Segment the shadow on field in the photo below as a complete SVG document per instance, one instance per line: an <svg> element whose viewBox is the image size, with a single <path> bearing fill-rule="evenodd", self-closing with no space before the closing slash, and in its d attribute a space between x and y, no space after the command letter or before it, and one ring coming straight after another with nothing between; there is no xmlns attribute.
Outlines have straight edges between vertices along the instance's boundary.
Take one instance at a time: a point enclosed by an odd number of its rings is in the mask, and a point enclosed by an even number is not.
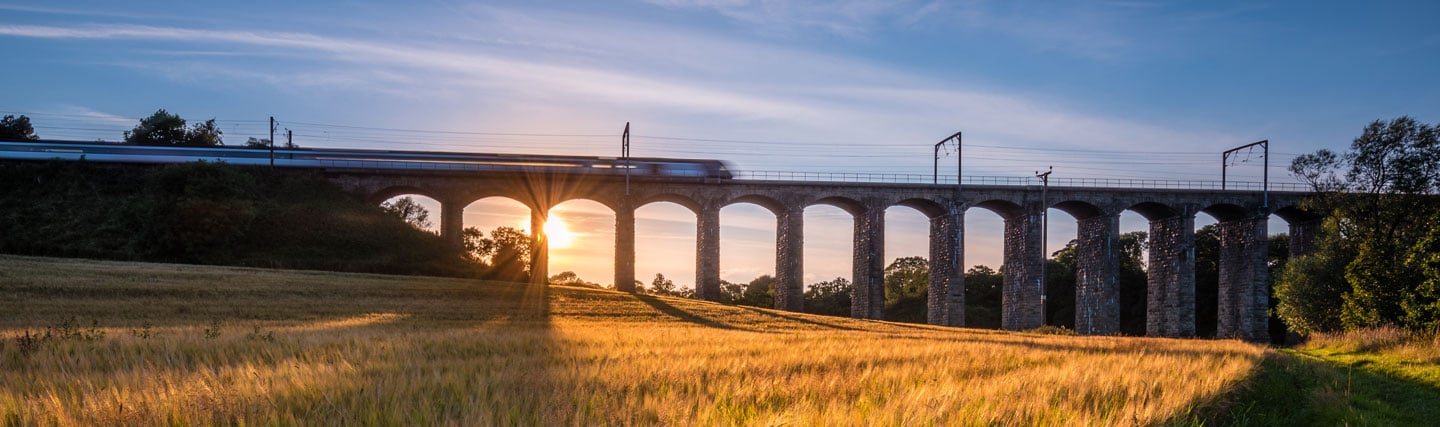
<svg viewBox="0 0 1440 427"><path fill-rule="evenodd" d="M702 326L721 329L754 332L766 332L764 331L743 328L723 323L700 316L680 308L674 306L654 296L639 294L633 296L638 300L665 314L669 315L683 321L693 323Z"/></svg>
<svg viewBox="0 0 1440 427"><path fill-rule="evenodd" d="M807 319L803 317L787 315L775 312L747 306L735 306L754 313L777 318L795 322L813 325L837 330L858 331L867 331L867 329L857 328Z"/></svg>

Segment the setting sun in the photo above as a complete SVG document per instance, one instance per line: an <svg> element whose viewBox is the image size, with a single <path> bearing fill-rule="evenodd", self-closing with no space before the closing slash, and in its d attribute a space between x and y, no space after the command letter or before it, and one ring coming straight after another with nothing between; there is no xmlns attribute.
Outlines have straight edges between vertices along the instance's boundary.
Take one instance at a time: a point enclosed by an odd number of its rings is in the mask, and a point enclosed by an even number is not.
<svg viewBox="0 0 1440 427"><path fill-rule="evenodd" d="M560 218L552 217L547 219L544 229L550 248L559 248L568 247L574 239L574 233L570 231L565 223Z"/></svg>

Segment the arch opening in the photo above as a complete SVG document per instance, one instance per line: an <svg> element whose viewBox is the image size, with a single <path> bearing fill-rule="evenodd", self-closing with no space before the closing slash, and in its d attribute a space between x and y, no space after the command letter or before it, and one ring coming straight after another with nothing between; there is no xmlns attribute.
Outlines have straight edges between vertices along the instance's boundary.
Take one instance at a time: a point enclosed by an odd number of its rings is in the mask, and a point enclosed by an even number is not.
<svg viewBox="0 0 1440 427"><path fill-rule="evenodd" d="M981 209L967 209L964 215L964 233L963 237L965 252L964 266L965 298L965 325L969 327L993 329L999 329L1001 325L1003 280L1004 218L992 207Z"/></svg>
<svg viewBox="0 0 1440 427"><path fill-rule="evenodd" d="M845 209L828 203L818 202L804 209L804 229L803 270L806 295L804 302L804 310L809 313L839 316L851 316L853 282L854 215Z"/></svg>
<svg viewBox="0 0 1440 427"><path fill-rule="evenodd" d="M726 205L719 212L720 220L719 235L721 291L725 298L739 297L731 300L741 304L770 308L775 306L776 287L775 270L776 257L777 217L773 209L746 201L737 201ZM746 198L736 200L752 200Z"/></svg>
<svg viewBox="0 0 1440 427"><path fill-rule="evenodd" d="M1144 214L1135 210L1126 210L1121 213L1119 220L1120 226L1118 278L1119 323L1121 335L1134 336L1143 336L1147 334L1149 277L1151 273L1150 246L1150 219Z"/></svg>
<svg viewBox="0 0 1440 427"><path fill-rule="evenodd" d="M572 199L551 207L547 216L544 231L549 247L548 267L553 283L602 287L614 287L615 232L616 219L614 210L603 204L589 199Z"/></svg>
<svg viewBox="0 0 1440 427"><path fill-rule="evenodd" d="M884 232L884 300L883 315L885 320L914 323L926 323L930 269L929 250L930 216L920 209L902 204L885 209Z"/></svg>
<svg viewBox="0 0 1440 427"><path fill-rule="evenodd" d="M697 248L696 244L698 219L694 211L687 207L673 202L652 202L635 209L635 277L637 289L642 287L649 288L657 274L673 282L677 291L693 293L695 289Z"/></svg>
<svg viewBox="0 0 1440 427"><path fill-rule="evenodd" d="M469 255L485 264L485 271L482 276L489 279L522 282L528 281L531 261L529 232L532 209L520 201L502 196L491 196L474 201L463 208L462 221L464 245Z"/></svg>
<svg viewBox="0 0 1440 427"><path fill-rule="evenodd" d="M379 203L381 207L417 228L437 235L441 233L442 219L442 204L437 200L429 196L417 193L396 193L384 199Z"/></svg>
<svg viewBox="0 0 1440 427"><path fill-rule="evenodd" d="M1045 324L1076 330L1077 297L1077 289L1082 258L1082 245L1077 224L1078 218L1074 212L1075 204L1066 209L1059 208L1063 203L1046 210L1047 236L1043 252L1045 257L1044 264L1045 292L1043 296L1045 317ZM1086 215L1092 217L1099 214Z"/></svg>

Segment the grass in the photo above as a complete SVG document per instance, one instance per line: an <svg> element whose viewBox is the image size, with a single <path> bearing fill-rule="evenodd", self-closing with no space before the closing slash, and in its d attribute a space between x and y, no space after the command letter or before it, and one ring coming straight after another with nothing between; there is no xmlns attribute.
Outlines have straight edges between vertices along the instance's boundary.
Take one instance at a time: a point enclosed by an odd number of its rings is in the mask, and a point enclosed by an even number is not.
<svg viewBox="0 0 1440 427"><path fill-rule="evenodd" d="M1242 342L1071 336L947 328L836 318L572 287L532 288L515 284L455 279L110 262L0 256L0 424L444 424L571 425L588 424L813 425L1135 425L1244 422L1263 415L1229 391L1267 376L1285 356ZM1321 362L1297 361L1306 370Z"/></svg>

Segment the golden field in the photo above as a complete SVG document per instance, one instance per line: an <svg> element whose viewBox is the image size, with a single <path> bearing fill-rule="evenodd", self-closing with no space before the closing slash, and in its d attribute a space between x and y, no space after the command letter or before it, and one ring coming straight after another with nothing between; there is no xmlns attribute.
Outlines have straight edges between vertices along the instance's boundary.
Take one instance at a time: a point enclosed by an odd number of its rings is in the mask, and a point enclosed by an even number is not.
<svg viewBox="0 0 1440 427"><path fill-rule="evenodd" d="M534 425L657 424L686 425L1144 425L1186 422L1256 370L1267 350L1236 341L1054 336L854 320L569 287L533 288L514 284L452 279L50 259L0 256L0 424L283 424Z"/></svg>

